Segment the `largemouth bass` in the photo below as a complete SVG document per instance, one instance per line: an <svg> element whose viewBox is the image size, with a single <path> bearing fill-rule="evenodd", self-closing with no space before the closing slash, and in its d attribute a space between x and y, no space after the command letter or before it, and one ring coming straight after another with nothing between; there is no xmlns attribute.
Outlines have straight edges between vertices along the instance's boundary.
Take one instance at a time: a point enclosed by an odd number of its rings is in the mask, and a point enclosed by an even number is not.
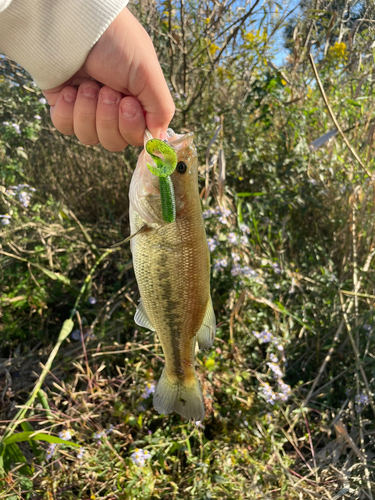
<svg viewBox="0 0 375 500"><path fill-rule="evenodd" d="M203 399L194 365L196 341L200 349L207 349L211 347L215 336L216 324L210 293L210 268L209 255L198 189L198 169L197 154L193 141L193 133L178 135L169 129L167 142L177 153L177 167L171 176L176 202L176 220L170 223L163 221L159 183L159 179L148 170L146 163L153 160L144 149L140 155L130 186L130 215L131 235L146 225L146 230L136 235L131 241L133 264L141 298L134 320L138 325L157 332L165 355L165 365L154 394L154 407L161 415L176 412L187 419L203 420L205 415Z"/></svg>

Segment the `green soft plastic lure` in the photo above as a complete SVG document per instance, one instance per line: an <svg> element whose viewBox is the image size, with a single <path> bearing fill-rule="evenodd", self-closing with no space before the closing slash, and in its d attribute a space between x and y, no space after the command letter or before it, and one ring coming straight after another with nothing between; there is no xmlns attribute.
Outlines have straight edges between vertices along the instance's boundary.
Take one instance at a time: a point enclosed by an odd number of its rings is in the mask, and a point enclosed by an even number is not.
<svg viewBox="0 0 375 500"><path fill-rule="evenodd" d="M146 142L145 148L155 162L156 166L152 165L147 162L147 166L151 173L159 177L160 192L161 198L163 220L166 222L174 222L176 218L176 206L173 185L170 176L175 170L177 163L177 156L173 148L160 139L151 139ZM153 153L158 150L163 156L163 159Z"/></svg>

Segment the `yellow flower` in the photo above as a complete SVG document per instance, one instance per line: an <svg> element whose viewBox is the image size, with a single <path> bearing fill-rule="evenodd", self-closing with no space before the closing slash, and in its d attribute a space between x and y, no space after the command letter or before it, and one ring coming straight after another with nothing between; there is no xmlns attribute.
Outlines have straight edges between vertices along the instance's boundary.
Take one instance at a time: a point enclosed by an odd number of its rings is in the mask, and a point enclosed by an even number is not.
<svg viewBox="0 0 375 500"><path fill-rule="evenodd" d="M332 60L336 60L338 62L345 62L348 56L347 55L347 47L345 43L343 42L335 42L334 46L329 47L329 56Z"/></svg>
<svg viewBox="0 0 375 500"><path fill-rule="evenodd" d="M215 364L215 360L211 358L210 358L206 361L205 365L207 369L212 370L214 368Z"/></svg>
<svg viewBox="0 0 375 500"><path fill-rule="evenodd" d="M209 50L212 56L213 55L214 55L219 48L216 44L212 44L209 46Z"/></svg>
<svg viewBox="0 0 375 500"><path fill-rule="evenodd" d="M244 37L247 41L252 42L255 40L255 37L253 33L251 32L247 32L249 33L246 33Z"/></svg>

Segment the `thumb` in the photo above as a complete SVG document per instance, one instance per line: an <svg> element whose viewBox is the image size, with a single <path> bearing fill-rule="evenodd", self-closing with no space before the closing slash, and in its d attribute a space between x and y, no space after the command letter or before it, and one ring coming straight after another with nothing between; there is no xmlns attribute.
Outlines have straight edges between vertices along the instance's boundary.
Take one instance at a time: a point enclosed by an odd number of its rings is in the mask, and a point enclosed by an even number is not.
<svg viewBox="0 0 375 500"><path fill-rule="evenodd" d="M144 87L137 97L143 108L145 113L146 125L154 137L159 138L160 134L166 131L175 113L175 106L161 69L159 64L156 59L156 63L148 67L147 71L151 73L149 77L145 79L145 83Z"/></svg>

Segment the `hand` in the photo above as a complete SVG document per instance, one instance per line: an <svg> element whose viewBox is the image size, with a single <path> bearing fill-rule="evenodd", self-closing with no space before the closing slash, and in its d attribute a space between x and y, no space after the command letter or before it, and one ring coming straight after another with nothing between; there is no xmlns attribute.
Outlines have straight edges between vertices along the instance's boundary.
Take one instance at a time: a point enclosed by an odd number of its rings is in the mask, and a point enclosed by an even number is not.
<svg viewBox="0 0 375 500"><path fill-rule="evenodd" d="M94 145L101 143L103 147L111 151L121 151L128 145L143 145L143 137L146 125L155 138L162 138L174 114L175 107L160 66L151 40L144 29L126 7L106 30L90 52L82 68L65 83L53 89L42 91L51 106L50 111L53 124L61 133L69 135L75 134L84 145Z"/></svg>

